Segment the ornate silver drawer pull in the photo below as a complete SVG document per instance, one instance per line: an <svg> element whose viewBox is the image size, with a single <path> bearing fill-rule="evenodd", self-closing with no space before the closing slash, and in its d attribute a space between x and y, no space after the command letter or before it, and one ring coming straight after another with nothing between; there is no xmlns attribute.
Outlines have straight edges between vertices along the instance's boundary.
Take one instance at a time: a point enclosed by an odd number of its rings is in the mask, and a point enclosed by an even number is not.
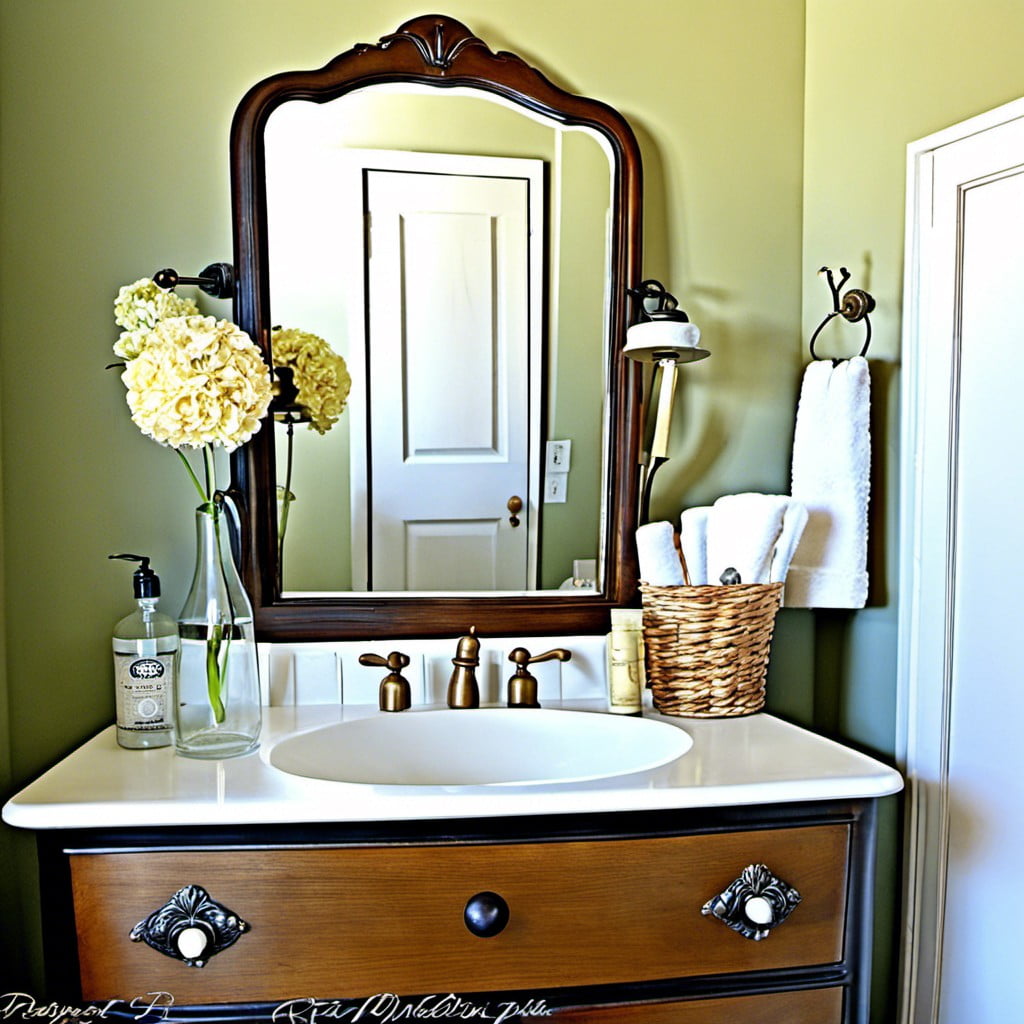
<svg viewBox="0 0 1024 1024"><path fill-rule="evenodd" d="M740 876L721 893L704 904L701 914L714 916L746 938L758 941L766 937L770 931L784 921L802 899L797 890L776 876L763 864L755 864L745 868Z"/></svg>
<svg viewBox="0 0 1024 1024"><path fill-rule="evenodd" d="M135 925L130 934L132 941L145 941L148 945L167 956L183 961L187 966L204 967L211 957L233 944L250 926L230 910L211 898L204 888L197 885L187 885L174 894L166 904Z"/></svg>

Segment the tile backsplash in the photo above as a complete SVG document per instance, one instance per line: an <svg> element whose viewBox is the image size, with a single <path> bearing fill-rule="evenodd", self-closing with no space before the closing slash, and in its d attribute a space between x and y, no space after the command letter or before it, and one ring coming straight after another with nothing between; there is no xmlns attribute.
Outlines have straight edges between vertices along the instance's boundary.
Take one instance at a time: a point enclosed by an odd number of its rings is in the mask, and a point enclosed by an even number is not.
<svg viewBox="0 0 1024 1024"><path fill-rule="evenodd" d="M385 657L394 649L409 655L410 663L403 674L410 683L414 705L444 704L458 639L423 640L286 643L260 643L259 648L260 669L264 703L273 706L323 704L377 704L379 685L388 669L362 666L357 660L362 653L374 653ZM605 636L599 636L480 638L480 664L476 672L482 704L505 704L507 680L515 671L507 656L514 647L525 647L534 655L561 646L573 652L570 661L562 663L555 660L529 666L538 683L540 701L591 699L606 697Z"/></svg>

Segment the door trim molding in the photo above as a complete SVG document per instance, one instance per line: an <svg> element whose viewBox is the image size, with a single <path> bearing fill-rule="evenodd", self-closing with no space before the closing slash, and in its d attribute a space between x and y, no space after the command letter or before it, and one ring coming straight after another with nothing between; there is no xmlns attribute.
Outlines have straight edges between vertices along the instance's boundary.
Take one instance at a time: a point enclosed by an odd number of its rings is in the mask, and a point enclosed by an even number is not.
<svg viewBox="0 0 1024 1024"><path fill-rule="evenodd" d="M900 1020L905 1024L933 1024L938 1016L949 832L949 756L953 682L952 673L957 481L956 462L959 423L960 281L956 268L941 264L939 250L951 242L960 247L964 190L978 181L961 185L955 238L935 229L935 154L941 148L1024 117L1023 98L909 144L907 151L905 260L902 365L899 654L897 668L897 759L906 776L904 911L901 944ZM930 330L937 314L954 330L944 333Z"/></svg>

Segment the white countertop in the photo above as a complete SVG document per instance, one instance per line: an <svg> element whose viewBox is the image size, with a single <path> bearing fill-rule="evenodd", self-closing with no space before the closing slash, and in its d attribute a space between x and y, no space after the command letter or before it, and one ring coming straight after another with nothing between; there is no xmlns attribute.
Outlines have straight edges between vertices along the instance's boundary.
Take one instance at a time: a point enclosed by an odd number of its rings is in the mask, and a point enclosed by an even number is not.
<svg viewBox="0 0 1024 1024"><path fill-rule="evenodd" d="M262 743L259 752L226 761L201 761L176 756L172 747L149 750L124 750L117 745L113 725L95 736L12 798L3 808L3 820L13 826L34 829L388 821L694 808L879 797L900 791L903 781L897 771L865 755L766 714L729 719L681 719L645 711L645 715L687 730L694 742L687 754L660 768L607 779L569 784L508 786L383 786L307 779L285 773L267 763L273 745L294 732L377 712L369 707L335 706L265 707ZM600 702L564 702L565 710L601 711Z"/></svg>

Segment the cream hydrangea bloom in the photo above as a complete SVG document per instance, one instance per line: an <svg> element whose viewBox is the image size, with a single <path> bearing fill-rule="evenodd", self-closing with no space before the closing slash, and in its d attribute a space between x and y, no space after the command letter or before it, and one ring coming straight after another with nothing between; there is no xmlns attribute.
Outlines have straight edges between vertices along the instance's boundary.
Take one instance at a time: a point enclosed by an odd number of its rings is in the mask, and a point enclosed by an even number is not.
<svg viewBox="0 0 1024 1024"><path fill-rule="evenodd" d="M116 355L127 360L135 359L142 350L149 334L161 320L174 317L198 315L200 311L192 299L179 296L174 292L161 289L150 278L144 278L120 288L114 304L115 324L125 328L113 348Z"/></svg>
<svg viewBox="0 0 1024 1024"><path fill-rule="evenodd" d="M175 448L220 444L229 452L247 441L259 428L272 396L268 369L257 347L246 334L229 321L196 315L160 320L149 334L140 354L129 361L122 375L133 420L143 433L162 444Z"/></svg>
<svg viewBox="0 0 1024 1024"><path fill-rule="evenodd" d="M271 343L274 366L293 368L293 381L298 391L296 402L307 410L310 417L310 427L322 434L326 433L338 420L345 408L351 387L351 380L344 358L332 350L325 340L311 333L291 328L278 328L273 331Z"/></svg>

